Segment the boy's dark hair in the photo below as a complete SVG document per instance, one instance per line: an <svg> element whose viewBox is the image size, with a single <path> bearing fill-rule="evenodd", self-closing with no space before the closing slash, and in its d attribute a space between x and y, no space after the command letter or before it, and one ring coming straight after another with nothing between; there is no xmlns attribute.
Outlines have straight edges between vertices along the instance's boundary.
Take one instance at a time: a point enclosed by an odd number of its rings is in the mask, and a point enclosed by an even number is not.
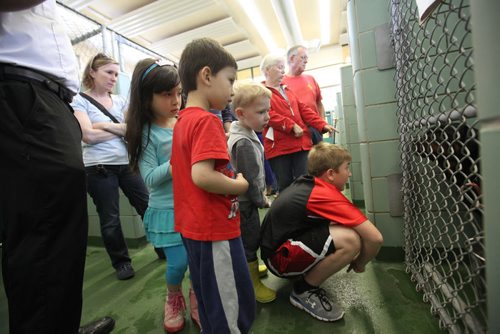
<svg viewBox="0 0 500 334"><path fill-rule="evenodd" d="M319 177L329 169L337 170L344 162L351 162L352 158L348 150L340 146L323 141L321 141L312 148L309 152L307 165L308 173L313 176Z"/></svg>
<svg viewBox="0 0 500 334"><path fill-rule="evenodd" d="M237 64L233 56L227 51L215 40L208 38L195 39L186 46L182 53L179 63L179 73L183 89L184 92L188 93L197 89L197 76L199 72L203 67L207 66L212 70L212 75L216 75L219 71L228 66L237 69Z"/></svg>
<svg viewBox="0 0 500 334"><path fill-rule="evenodd" d="M180 79L177 70L175 66L167 65L159 66L154 59L147 58L138 62L134 70L132 77L130 91L130 99L129 108L127 114L127 128L125 136L128 144L129 162L132 170L138 172L138 164L144 149L142 141L144 125L147 125L148 140L145 146L149 143L149 135L151 124L154 119L154 114L151 108L153 94L157 94L170 91L180 83Z"/></svg>

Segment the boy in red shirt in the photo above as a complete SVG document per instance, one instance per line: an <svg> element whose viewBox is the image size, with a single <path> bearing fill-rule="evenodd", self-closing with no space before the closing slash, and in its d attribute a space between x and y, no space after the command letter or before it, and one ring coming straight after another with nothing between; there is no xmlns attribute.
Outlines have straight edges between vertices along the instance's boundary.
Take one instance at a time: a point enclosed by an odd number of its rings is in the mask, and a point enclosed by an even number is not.
<svg viewBox="0 0 500 334"><path fill-rule="evenodd" d="M280 277L300 277L295 283L290 298L291 303L319 320L334 321L341 319L344 313L341 308L328 299L325 292L320 286L329 277L348 265L350 270L360 273L365 271L365 266L378 252L383 240L382 236L376 227L341 193L351 174L349 168L351 157L347 150L326 142L320 142L311 149L308 158L308 175L300 177L281 193L266 214L261 229L261 256L271 272Z"/></svg>
<svg viewBox="0 0 500 334"><path fill-rule="evenodd" d="M236 78L237 65L234 59L222 46L212 39L204 38L195 40L188 44L182 53L179 65L179 73L183 90L187 93L186 108L180 112L178 120L174 129L171 161L173 176L173 184L175 219L175 230L181 233L187 251L192 283L198 302L201 325L204 334L215 333L219 334L239 332L248 333L255 316L255 298L240 235L240 219L236 195L247 192L248 183L240 173L235 176L230 164L225 135L219 118L207 110L212 109L222 110L231 101L233 94L233 84Z"/></svg>

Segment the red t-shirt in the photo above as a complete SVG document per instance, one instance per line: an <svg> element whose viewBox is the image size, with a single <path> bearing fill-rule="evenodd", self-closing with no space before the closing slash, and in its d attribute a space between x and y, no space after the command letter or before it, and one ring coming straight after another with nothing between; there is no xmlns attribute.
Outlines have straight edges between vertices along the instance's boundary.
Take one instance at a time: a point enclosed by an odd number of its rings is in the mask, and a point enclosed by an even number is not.
<svg viewBox="0 0 500 334"><path fill-rule="evenodd" d="M312 189L309 199L306 205L307 210L310 215L316 215L334 223L350 227L356 226L367 220L363 213L351 202L333 185L319 178L314 177L315 185Z"/></svg>
<svg viewBox="0 0 500 334"><path fill-rule="evenodd" d="M363 213L350 202L335 186L316 177L306 175L298 178L278 196L266 214L261 227L261 258L267 258L288 239L301 235L319 224L329 224L333 223L352 228L367 220Z"/></svg>
<svg viewBox="0 0 500 334"><path fill-rule="evenodd" d="M312 76L306 74L302 74L299 76L291 76L285 75L282 80L282 84L286 85L298 98L302 102L308 106L319 114L317 103L321 101L322 99L320 87Z"/></svg>
<svg viewBox="0 0 500 334"><path fill-rule="evenodd" d="M215 115L201 108L191 107L181 111L174 129L171 161L173 176L173 186L175 218L175 230L187 238L202 241L217 241L233 239L240 236L240 220L237 197L233 195L223 195L210 193L198 187L193 183L191 175L191 168L193 164L206 160L215 160L215 170L229 177L234 177L234 172L230 165L225 134L220 119Z"/></svg>

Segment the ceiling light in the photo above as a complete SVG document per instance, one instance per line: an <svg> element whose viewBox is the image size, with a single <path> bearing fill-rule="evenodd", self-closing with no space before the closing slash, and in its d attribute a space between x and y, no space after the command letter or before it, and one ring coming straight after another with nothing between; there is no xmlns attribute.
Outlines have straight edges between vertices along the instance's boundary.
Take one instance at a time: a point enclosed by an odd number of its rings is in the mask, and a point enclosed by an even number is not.
<svg viewBox="0 0 500 334"><path fill-rule="evenodd" d="M253 0L238 0L239 4L244 10L254 26L257 30L267 47L269 52L273 53L279 50L275 42L271 36L272 36L265 23Z"/></svg>
<svg viewBox="0 0 500 334"><path fill-rule="evenodd" d="M322 45L326 45L330 43L330 37L331 39L330 31L331 33L330 20L330 0L320 0L319 3L319 8L321 35L321 39Z"/></svg>
<svg viewBox="0 0 500 334"><path fill-rule="evenodd" d="M272 0L271 4L276 15L282 31L285 36L287 43L289 47L299 44L303 44L303 40L299 22L298 19L295 6L293 1L285 0Z"/></svg>

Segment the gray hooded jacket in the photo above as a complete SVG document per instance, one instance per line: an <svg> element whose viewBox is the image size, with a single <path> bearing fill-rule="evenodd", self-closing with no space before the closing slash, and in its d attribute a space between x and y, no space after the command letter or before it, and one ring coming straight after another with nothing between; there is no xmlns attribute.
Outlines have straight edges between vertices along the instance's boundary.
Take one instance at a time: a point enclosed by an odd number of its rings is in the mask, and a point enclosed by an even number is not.
<svg viewBox="0 0 500 334"><path fill-rule="evenodd" d="M240 125L238 121L231 123L230 134L228 141L228 148L231 159L231 164L237 173L242 173L244 177L249 183L249 187L246 193L238 196L239 201L252 201L257 207L261 208L265 206L267 201L264 194L265 190L264 157L264 149L255 132Z"/></svg>

